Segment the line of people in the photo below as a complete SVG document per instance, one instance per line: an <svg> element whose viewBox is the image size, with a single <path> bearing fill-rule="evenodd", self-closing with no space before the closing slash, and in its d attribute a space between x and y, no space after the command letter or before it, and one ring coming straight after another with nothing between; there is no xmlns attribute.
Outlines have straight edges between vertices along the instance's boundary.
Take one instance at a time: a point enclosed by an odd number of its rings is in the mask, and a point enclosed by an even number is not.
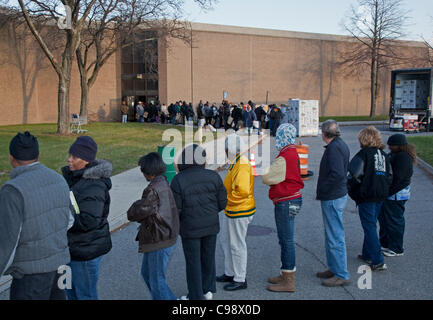
<svg viewBox="0 0 433 320"><path fill-rule="evenodd" d="M225 100L217 107L216 103L210 104L208 101L204 103L201 99L195 112L193 105L184 101L177 101L167 106L159 102L147 104L139 101L135 109L136 118L138 122L146 122L178 125L196 121L199 126L211 126L218 129L223 128L226 130L233 128L236 132L242 126L250 133L254 127L260 135L262 128L271 130L271 135L275 136L276 130L281 122L283 115L280 108L274 104L269 106L262 105L257 105L250 100L246 105L242 101L238 105L232 104ZM122 123L126 123L129 109L125 101L122 101L121 107Z"/></svg>
<svg viewBox="0 0 433 320"><path fill-rule="evenodd" d="M102 257L110 251L112 246L107 217L109 212L112 166L110 162L96 159L97 145L90 136L79 136L69 149L68 165L62 168L63 177L40 163L38 140L28 132L17 134L10 142L11 179L0 189L0 275L9 274L13 277L10 293L10 299L98 299L96 287ZM166 282L164 271L180 234L186 264L187 292L181 299L200 300L213 298L217 282L225 283L224 290L231 291L247 289L247 230L256 213L253 170L245 154L247 147L240 136L233 134L225 138L225 152L231 164L223 181L218 173L205 169L206 151L196 144L185 147L176 163L179 172L170 184L165 176L166 167L159 153L150 153L139 159L139 165L144 176L149 182L140 199L133 203L127 213L129 220L141 224L136 239L139 252L143 254L141 274L154 300L177 299ZM328 120L322 126L322 138L326 146L320 165L316 199L320 200L325 233L325 247L328 269L317 273L323 285L332 287L347 285L350 281L347 262L343 216L349 195L357 204L364 235L363 247L359 258L376 271L386 270L385 257L403 256L404 217L405 205L410 197L410 186L416 155L414 147L408 144L404 135L396 134L387 140L392 155L385 154L380 132L375 127L367 127L360 132L358 138L361 149L350 161L349 149L342 139L336 121ZM281 124L276 131L276 147L279 154L262 176L263 183L269 186L269 198L274 202L274 216L280 248L281 274L268 278L268 290L275 292L294 292L297 269L294 236L295 219L301 212L303 182L301 178L298 154L295 147L296 129L292 124ZM63 291L59 286L58 267L67 264L72 272L72 286ZM215 254L218 236L224 253L224 273L216 277ZM222 210L224 214L221 227L219 215ZM380 226L379 235L376 226L378 221Z"/></svg>

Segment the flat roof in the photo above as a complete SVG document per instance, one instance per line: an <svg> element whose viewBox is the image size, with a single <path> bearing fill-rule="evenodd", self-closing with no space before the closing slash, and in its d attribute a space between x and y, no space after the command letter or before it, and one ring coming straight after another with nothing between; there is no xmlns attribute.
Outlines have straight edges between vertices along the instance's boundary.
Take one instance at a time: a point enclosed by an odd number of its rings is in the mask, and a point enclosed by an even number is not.
<svg viewBox="0 0 433 320"><path fill-rule="evenodd" d="M193 31L223 33L260 36L304 39L319 40L330 41L342 41L353 42L357 40L350 36L328 34L314 33L291 31L273 29L269 29L245 27L227 25L209 24L193 22L190 22ZM400 45L416 47L425 47L424 43L420 41L394 40L396 45Z"/></svg>

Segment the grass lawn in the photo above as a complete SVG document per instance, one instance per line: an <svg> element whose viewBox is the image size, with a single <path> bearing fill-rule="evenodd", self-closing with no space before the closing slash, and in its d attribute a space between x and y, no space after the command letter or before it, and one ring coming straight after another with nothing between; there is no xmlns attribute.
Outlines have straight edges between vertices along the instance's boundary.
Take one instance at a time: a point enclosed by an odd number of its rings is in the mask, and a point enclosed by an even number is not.
<svg viewBox="0 0 433 320"><path fill-rule="evenodd" d="M420 158L425 161L431 165L433 165L433 136L423 136L421 137L407 137L408 141L416 146L417 150L417 153Z"/></svg>
<svg viewBox="0 0 433 320"><path fill-rule="evenodd" d="M162 142L162 135L165 130L171 128L179 129L184 136L184 126L178 126L174 127L169 125L147 124L143 124L132 122L125 125L118 123L90 123L82 128L88 130L87 135L91 135L98 145L98 149L97 158L108 160L113 163L114 171L114 175L129 169L136 167L139 157L149 152L157 151L158 145L167 144L170 142ZM0 126L0 186L9 179L9 174L12 169L9 160L9 144L11 139L19 132L29 131L38 138L40 150L40 161L48 167L60 172L60 168L67 164L68 151L70 146L76 139L78 135L74 134L69 136L60 136L55 133L57 128L55 124L38 124L32 125Z"/></svg>
<svg viewBox="0 0 433 320"><path fill-rule="evenodd" d="M337 121L338 122L357 121L377 121L388 120L390 116L386 115L378 115L372 118L368 116L339 116L331 117L333 116L320 117L320 123L329 119L333 119Z"/></svg>

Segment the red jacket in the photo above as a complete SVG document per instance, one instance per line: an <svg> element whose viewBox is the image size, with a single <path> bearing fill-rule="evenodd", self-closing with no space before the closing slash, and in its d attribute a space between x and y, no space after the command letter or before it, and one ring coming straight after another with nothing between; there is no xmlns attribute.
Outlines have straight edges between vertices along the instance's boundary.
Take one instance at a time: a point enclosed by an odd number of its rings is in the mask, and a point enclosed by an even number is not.
<svg viewBox="0 0 433 320"><path fill-rule="evenodd" d="M277 158L279 157L283 157L285 161L286 165L286 172L284 181L275 185L272 185L269 191L269 197L274 203L274 204L302 197L300 190L304 188L304 184L301 178L299 157L295 145L288 145L281 150Z"/></svg>

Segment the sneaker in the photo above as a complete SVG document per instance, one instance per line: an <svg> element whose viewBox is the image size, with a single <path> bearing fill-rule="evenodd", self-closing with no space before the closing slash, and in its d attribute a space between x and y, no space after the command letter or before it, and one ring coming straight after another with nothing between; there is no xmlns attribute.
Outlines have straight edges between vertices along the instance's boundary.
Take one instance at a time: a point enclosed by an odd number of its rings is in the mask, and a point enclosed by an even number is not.
<svg viewBox="0 0 433 320"><path fill-rule="evenodd" d="M395 257L404 256L404 253L397 253L389 249L387 250L385 252L385 250L382 252L384 256L389 257Z"/></svg>
<svg viewBox="0 0 433 320"><path fill-rule="evenodd" d="M178 300L189 300L188 296L180 296L182 297Z"/></svg>
<svg viewBox="0 0 433 320"><path fill-rule="evenodd" d="M365 258L361 255L358 255L358 259L370 265L372 264L372 261Z"/></svg>
<svg viewBox="0 0 433 320"><path fill-rule="evenodd" d="M204 295L205 300L212 300L213 298L213 293L209 291L210 292L208 292L205 294Z"/></svg>
<svg viewBox="0 0 433 320"><path fill-rule="evenodd" d="M384 263L380 263L382 264L374 265L370 265L371 270L374 271L382 271L387 270L387 265Z"/></svg>

